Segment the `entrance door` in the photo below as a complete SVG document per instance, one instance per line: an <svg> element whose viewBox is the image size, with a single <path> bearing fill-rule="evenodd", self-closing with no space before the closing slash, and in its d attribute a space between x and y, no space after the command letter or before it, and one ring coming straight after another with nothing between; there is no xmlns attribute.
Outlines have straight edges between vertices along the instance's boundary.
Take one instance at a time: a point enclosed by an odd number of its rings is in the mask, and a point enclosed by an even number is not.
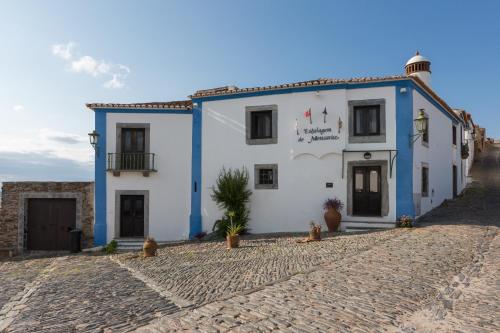
<svg viewBox="0 0 500 333"><path fill-rule="evenodd" d="M363 216L381 216L381 166L368 166L364 167L353 167L353 214Z"/></svg>
<svg viewBox="0 0 500 333"><path fill-rule="evenodd" d="M120 237L144 237L144 195L121 195L120 216Z"/></svg>
<svg viewBox="0 0 500 333"><path fill-rule="evenodd" d="M457 197L457 166L455 165L454 164L452 168L453 182L453 197Z"/></svg>
<svg viewBox="0 0 500 333"><path fill-rule="evenodd" d="M145 170L145 128L122 128L121 157L121 170Z"/></svg>
<svg viewBox="0 0 500 333"><path fill-rule="evenodd" d="M26 246L28 250L43 250L47 251L70 250L70 231L76 227L76 199L28 199L27 242Z"/></svg>

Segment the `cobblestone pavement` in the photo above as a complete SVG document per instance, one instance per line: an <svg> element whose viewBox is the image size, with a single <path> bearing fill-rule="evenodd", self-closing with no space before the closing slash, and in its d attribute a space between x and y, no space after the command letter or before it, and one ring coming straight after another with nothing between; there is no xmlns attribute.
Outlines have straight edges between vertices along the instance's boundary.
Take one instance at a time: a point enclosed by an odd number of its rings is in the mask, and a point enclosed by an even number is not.
<svg viewBox="0 0 500 333"><path fill-rule="evenodd" d="M381 232L335 236L327 236L320 242L298 243L305 235L291 235L279 237L262 235L245 237L241 242L238 250L228 251L224 242L205 242L164 248L159 250L159 256L145 260L136 254L127 254L119 255L115 258L124 265L146 276L167 293L175 294L185 304L201 304L227 297L236 293L251 290L289 277L295 274L318 268L321 263L335 261L360 252L400 234L402 230L390 230Z"/></svg>
<svg viewBox="0 0 500 333"><path fill-rule="evenodd" d="M213 332L224 331L247 332L271 331L308 332L312 331L357 332L500 332L499 306L500 302L500 265L498 258L500 243L499 237L500 213L498 206L500 199L500 147L494 147L482 157L475 170L475 176L478 181L464 197L444 205L422 220L424 227L409 230L385 242L380 242L366 251L321 265L320 269L294 275L290 279L269 285L257 291L246 293L167 316L137 331L143 333L179 331L192 331Z"/></svg>
<svg viewBox="0 0 500 333"><path fill-rule="evenodd" d="M147 323L156 317L180 310L177 306L161 296L138 279L132 276L127 269L121 267L104 256L81 256L60 257L53 259L49 263L32 282L27 284L17 297L11 298L9 303L4 305L0 314L0 332L36 332L84 332L129 331ZM17 272L23 268L16 268Z"/></svg>

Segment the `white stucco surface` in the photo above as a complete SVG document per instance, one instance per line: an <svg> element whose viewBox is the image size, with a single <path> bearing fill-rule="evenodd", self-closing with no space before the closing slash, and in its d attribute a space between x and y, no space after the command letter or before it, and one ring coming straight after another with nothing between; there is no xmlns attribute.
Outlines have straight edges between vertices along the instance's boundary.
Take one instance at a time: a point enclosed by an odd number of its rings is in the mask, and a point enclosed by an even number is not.
<svg viewBox="0 0 500 333"><path fill-rule="evenodd" d="M417 215L421 215L438 206L445 200L453 197L453 188L452 165L457 165L457 190L459 194L462 191L466 184L465 176L462 177L461 168L465 170L465 166L461 159L460 152L460 135L461 125L457 125L457 147L452 144L452 120L421 95L418 91L414 91L413 96L413 117L416 118L420 109L423 109L429 118L429 141L428 145L423 144L421 137L414 143L413 160L413 187L415 206L420 206L420 214L416 211ZM421 197L421 178L422 166L425 162L429 168L429 193L428 197Z"/></svg>
<svg viewBox="0 0 500 333"><path fill-rule="evenodd" d="M325 199L332 197L338 197L345 203L347 199L347 162L351 160L363 160L363 153L349 153L345 155L344 179L342 176L342 149L358 150L395 149L395 87L390 87L349 90L335 90L316 92L306 92L203 102L202 203L203 229L210 231L214 222L221 217L223 212L218 209L210 197L212 187L221 168L235 168L246 167L250 174L249 186L252 190L250 230L256 233L287 231L307 231L311 220L324 225L322 204ZM348 100L386 99L386 143L348 144ZM278 105L278 144L246 145L245 118L245 106ZM313 125L331 127L333 133L339 139L303 144L297 142L297 122L300 132L308 122L303 113L310 108L313 114ZM278 164L278 189L254 189L254 164ZM388 175L389 191L389 214L383 217L373 218L346 216L346 208L342 212L344 221L395 221L395 196L396 176L394 167L392 179ZM372 153L372 160L388 160L389 152ZM327 123L324 123L322 112L327 107ZM339 134L338 123L339 116L343 123ZM327 181L333 183L333 188L326 188Z"/></svg>
<svg viewBox="0 0 500 333"><path fill-rule="evenodd" d="M155 154L155 166L158 172L152 172L149 177L143 177L142 173L122 172L119 177L113 176L112 172L107 172L107 233L108 241L115 237L115 194L117 190L132 190L149 191L149 235L160 241L187 239L189 231L189 221L191 198L191 153L192 131L192 116L184 114L107 113L107 153L116 152L116 123L150 123L150 152Z"/></svg>

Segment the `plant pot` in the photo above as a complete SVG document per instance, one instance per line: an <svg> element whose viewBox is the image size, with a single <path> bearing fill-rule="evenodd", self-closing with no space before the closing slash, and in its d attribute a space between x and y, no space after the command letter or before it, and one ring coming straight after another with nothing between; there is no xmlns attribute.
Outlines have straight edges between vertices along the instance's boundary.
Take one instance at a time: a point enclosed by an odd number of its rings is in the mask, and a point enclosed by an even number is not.
<svg viewBox="0 0 500 333"><path fill-rule="evenodd" d="M309 232L309 240L316 241L320 241L321 239L321 233L320 229L318 230L314 229Z"/></svg>
<svg viewBox="0 0 500 333"><path fill-rule="evenodd" d="M226 236L227 244L227 248L230 249L239 247L239 235L235 235L229 236L230 235Z"/></svg>
<svg viewBox="0 0 500 333"><path fill-rule="evenodd" d="M158 245L155 240L151 239L147 238L149 239L146 239L143 245L143 249L144 257L152 257L156 256L156 252L158 248Z"/></svg>
<svg viewBox="0 0 500 333"><path fill-rule="evenodd" d="M328 228L328 232L336 232L340 224L341 218L342 217L341 213L334 209L329 209L325 211L324 215L324 219L326 224Z"/></svg>

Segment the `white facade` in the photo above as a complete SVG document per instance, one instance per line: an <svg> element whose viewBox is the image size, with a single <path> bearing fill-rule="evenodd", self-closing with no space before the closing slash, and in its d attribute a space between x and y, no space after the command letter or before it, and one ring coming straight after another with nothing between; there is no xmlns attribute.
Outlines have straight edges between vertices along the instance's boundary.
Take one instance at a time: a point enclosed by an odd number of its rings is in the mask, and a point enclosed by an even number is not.
<svg viewBox="0 0 500 333"><path fill-rule="evenodd" d="M202 203L203 230L211 230L213 223L222 216L223 212L218 209L210 196L212 187L222 167L231 168L246 167L250 174L249 186L252 190L250 232L260 233L286 231L303 231L309 229L309 222L323 223L323 212L321 206L325 199L338 196L345 204L347 199L347 171L342 175L342 150L358 150L369 151L387 149L396 149L395 87L383 87L350 90L342 89L315 92L315 91L215 101L203 103L203 127L202 180L203 184ZM384 99L386 103L386 143L348 143L348 100ZM245 113L246 106L277 105L278 121L278 140L277 144L250 145L246 144ZM296 119L301 124L308 121L303 115L305 111L311 109L314 124L323 125L323 111L326 106L328 125L340 139L332 141L316 142L299 146L296 142ZM254 189L254 164L278 164L278 189ZM393 170L393 178L388 177L389 197L389 213L382 217L371 217L347 216L347 204L342 212L344 222L352 221L373 222L394 222L396 218L396 205L395 196L396 178ZM361 152L345 154L344 167L350 161L363 159ZM388 160L389 152L372 152L372 160ZM338 132L338 120L340 116L343 126ZM333 183L333 188L326 188L326 183ZM349 224L343 222L343 228Z"/></svg>
<svg viewBox="0 0 500 333"><path fill-rule="evenodd" d="M191 197L191 151L192 129L192 116L183 114L113 113L107 113L107 146L105 150L109 153L116 152L117 123L142 124L149 124L150 153L155 153L155 164L156 172L151 172L147 178L137 172L120 172L120 176L114 176L112 172L107 172L107 196L106 200L107 212L107 241L121 237L116 227L118 215L115 209L116 205L117 191L148 191L148 201L145 207L149 214L145 222L150 226L146 236L150 235L161 241L168 241L188 238Z"/></svg>
<svg viewBox="0 0 500 333"><path fill-rule="evenodd" d="M463 191L473 159L473 137L469 126L433 93L424 82L430 82L430 78L396 77L327 82L311 81L272 88L239 89L235 87L224 87L195 94L192 101L136 104L90 104L91 108L100 110L96 117L96 128L106 132L105 154L96 159L96 239L110 240L123 237L120 222L123 214L120 197L137 195L144 199L144 236L151 236L160 241L187 239L202 232L211 232L215 222L224 215L211 198L212 189L222 168L247 168L250 177L248 187L251 191L249 232L257 233L307 231L311 220L324 226L322 203L327 199L337 197L343 202L341 231L349 228L393 227L400 216L407 214L419 217ZM123 128L144 128L146 132L146 153L155 153L154 171L142 172L106 167L105 158L119 152ZM268 136L253 138L254 116L262 110L267 113ZM414 120L422 109L428 122L427 141L416 130ZM419 58L418 66L406 67L407 73L430 68L430 61ZM376 198L360 211L360 182L366 197ZM272 185L262 183L260 167L272 173ZM469 159L461 159L461 146L469 141ZM370 134L355 133L355 124L370 127ZM378 119L378 123L362 117L364 111ZM97 205L101 198L106 205ZM147 108L161 108L153 112ZM452 134L456 127L455 142Z"/></svg>
<svg viewBox="0 0 500 333"><path fill-rule="evenodd" d="M453 166L457 166L457 192L460 193L464 189L466 184L465 163L461 158L460 149L460 132L462 129L462 124L457 124L457 144L453 145L452 134L452 126L454 126L449 116L442 112L427 99L415 90L413 97L413 116L416 118L420 109L424 109L429 121L428 135L429 135L428 143L423 142L421 137L413 144L413 181L415 208L416 215L420 216L440 205L444 200L453 198ZM422 196L422 167L428 167L429 173L429 187L428 196Z"/></svg>

